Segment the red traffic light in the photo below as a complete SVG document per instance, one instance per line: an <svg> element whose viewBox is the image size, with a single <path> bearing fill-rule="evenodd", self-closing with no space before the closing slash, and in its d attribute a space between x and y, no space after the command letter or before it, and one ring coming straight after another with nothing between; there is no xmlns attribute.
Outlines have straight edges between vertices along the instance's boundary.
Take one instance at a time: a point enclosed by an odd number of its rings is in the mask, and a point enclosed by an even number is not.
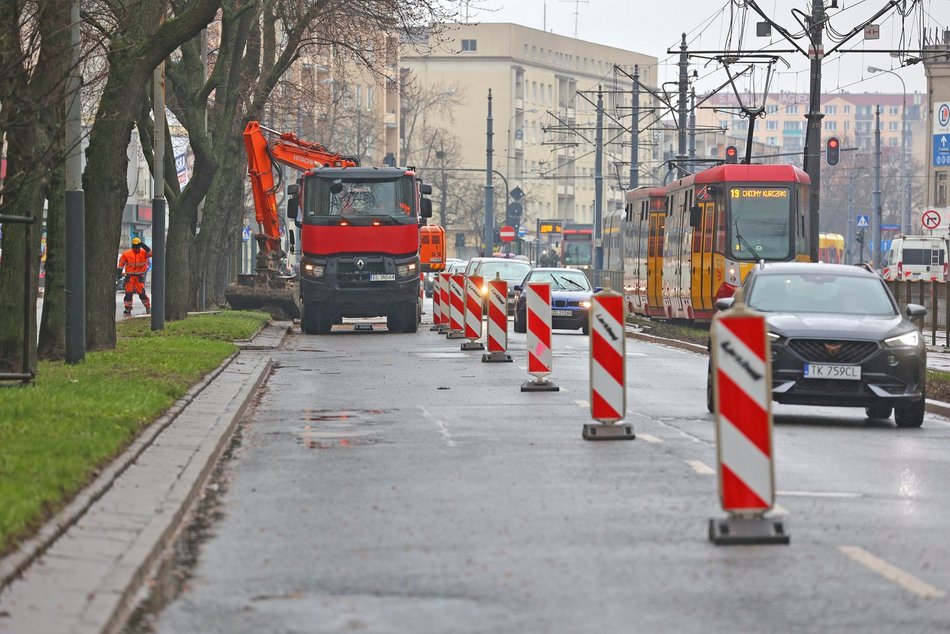
<svg viewBox="0 0 950 634"><path fill-rule="evenodd" d="M725 159L726 163L736 163L738 155L738 150L737 146L733 145L728 145L725 150Z"/></svg>
<svg viewBox="0 0 950 634"><path fill-rule="evenodd" d="M829 166L834 166L838 164L840 159L840 142L838 137L832 136L827 139L826 144L826 161Z"/></svg>
<svg viewBox="0 0 950 634"><path fill-rule="evenodd" d="M838 148L839 144L838 139L833 137L828 141L828 147L832 149Z"/></svg>

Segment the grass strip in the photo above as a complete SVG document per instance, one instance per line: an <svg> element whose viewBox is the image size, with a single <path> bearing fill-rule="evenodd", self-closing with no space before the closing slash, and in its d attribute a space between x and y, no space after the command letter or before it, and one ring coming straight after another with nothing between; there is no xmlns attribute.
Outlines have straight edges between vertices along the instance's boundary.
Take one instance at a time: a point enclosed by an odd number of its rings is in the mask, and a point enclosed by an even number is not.
<svg viewBox="0 0 950 634"><path fill-rule="evenodd" d="M142 430L236 349L233 340L250 338L269 317L262 312L226 311L219 313L193 316L181 321L167 323L163 331L151 332L149 319L126 320L117 324L117 347L113 350L86 353L85 362L71 366L61 362L41 362L34 385L0 387L0 555L5 555L93 479L100 468L120 453Z"/></svg>

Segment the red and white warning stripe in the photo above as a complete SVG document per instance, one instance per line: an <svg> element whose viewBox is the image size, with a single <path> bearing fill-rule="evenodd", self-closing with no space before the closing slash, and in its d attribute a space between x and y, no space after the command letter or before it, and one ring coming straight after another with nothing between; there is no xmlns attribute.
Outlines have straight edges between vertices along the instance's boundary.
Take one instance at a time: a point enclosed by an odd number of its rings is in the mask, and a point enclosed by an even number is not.
<svg viewBox="0 0 950 634"><path fill-rule="evenodd" d="M432 297L433 323L436 327L441 324L442 316L441 306L440 277L442 276L437 274L434 280Z"/></svg>
<svg viewBox="0 0 950 634"><path fill-rule="evenodd" d="M488 298L487 348L488 352L506 352L508 343L507 328L508 324L507 311L507 299L508 293L506 280L495 279L488 282Z"/></svg>
<svg viewBox="0 0 950 634"><path fill-rule="evenodd" d="M441 323L442 326L449 326L450 306L450 274L446 273L439 274L439 284L440 304L442 316Z"/></svg>
<svg viewBox="0 0 950 634"><path fill-rule="evenodd" d="M626 407L624 299L622 295L611 291L603 291L592 296L590 311L590 399L591 415L593 419L606 423L619 421L625 417Z"/></svg>
<svg viewBox="0 0 950 634"><path fill-rule="evenodd" d="M450 330L461 333L463 331L464 309L464 298L465 276L461 274L454 274L450 276Z"/></svg>
<svg viewBox="0 0 950 634"><path fill-rule="evenodd" d="M529 282L525 287L526 299L528 373L536 376L539 380L552 372L551 338L552 334L551 292L550 284L546 282Z"/></svg>
<svg viewBox="0 0 950 634"><path fill-rule="evenodd" d="M464 317L465 323L464 337L473 341L480 339L482 334L482 291L483 279L481 276L471 275L465 280L465 313Z"/></svg>
<svg viewBox="0 0 950 634"><path fill-rule="evenodd" d="M723 509L729 512L763 512L772 508L774 501L774 468L772 458L771 382L766 323L764 316L745 310L744 314L731 316L724 312L717 316L712 325L714 374L720 490Z"/></svg>

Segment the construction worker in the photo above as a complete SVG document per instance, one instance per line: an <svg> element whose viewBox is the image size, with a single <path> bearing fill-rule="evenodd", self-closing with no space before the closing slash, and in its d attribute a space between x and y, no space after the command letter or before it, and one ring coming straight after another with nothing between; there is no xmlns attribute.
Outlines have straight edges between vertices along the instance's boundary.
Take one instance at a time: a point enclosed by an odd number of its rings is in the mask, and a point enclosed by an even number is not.
<svg viewBox="0 0 950 634"><path fill-rule="evenodd" d="M136 237L132 241L131 248L125 251L120 257L117 272L117 277L122 277L124 268L125 280L124 315L130 315L132 311L133 293L138 294L145 308L147 314L150 313L151 305L150 300L145 291L144 282L144 277L149 267L150 249L140 238Z"/></svg>

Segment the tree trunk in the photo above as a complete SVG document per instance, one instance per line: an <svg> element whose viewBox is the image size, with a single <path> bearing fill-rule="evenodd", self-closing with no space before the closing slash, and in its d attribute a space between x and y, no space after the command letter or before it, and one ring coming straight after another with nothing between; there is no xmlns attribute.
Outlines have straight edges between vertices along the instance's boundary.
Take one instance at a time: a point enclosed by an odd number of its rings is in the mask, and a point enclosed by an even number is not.
<svg viewBox="0 0 950 634"><path fill-rule="evenodd" d="M66 302L65 283L65 189L64 166L60 165L52 171L48 195L45 282L42 318L40 323L38 353L39 358L49 360L62 360L65 355Z"/></svg>

